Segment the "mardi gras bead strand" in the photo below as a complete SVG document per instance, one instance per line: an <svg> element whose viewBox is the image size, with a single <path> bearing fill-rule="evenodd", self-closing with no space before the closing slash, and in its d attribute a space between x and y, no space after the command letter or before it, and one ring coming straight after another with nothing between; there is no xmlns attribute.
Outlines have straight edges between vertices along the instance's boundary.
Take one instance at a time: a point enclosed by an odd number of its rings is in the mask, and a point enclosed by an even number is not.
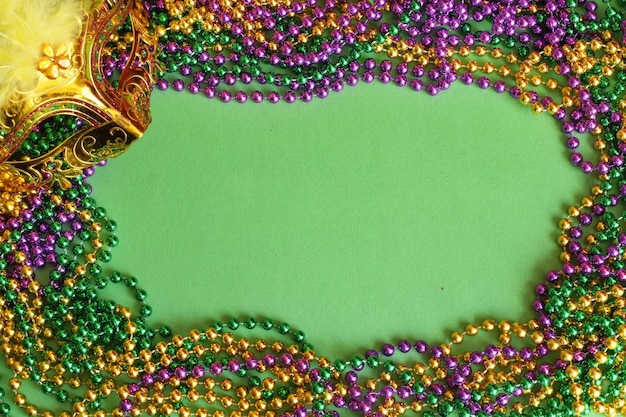
<svg viewBox="0 0 626 417"><path fill-rule="evenodd" d="M346 408L367 415L397 415L409 412L469 415L523 413L542 415L558 412L573 416L591 409L611 415L625 407L621 397L624 329L621 255L624 242L621 214L615 212L622 197L623 136L621 59L623 55L619 38L621 16L617 7L598 21L594 2L586 2L583 13L577 5L554 1L543 9L529 2L512 7L495 3L463 5L450 2L422 10L415 4L345 4L342 16L333 15L339 6L331 1L318 10L312 5L256 5L243 34L233 24L238 6L225 11L201 9L220 7L216 2L155 2L149 8L159 20L163 54L161 58L167 68L195 79L186 88L225 101L248 99L244 90L215 89L221 85L255 82L289 89L281 96L277 91L251 93L252 101L292 101L323 97L357 81L392 81L435 95L458 80L512 95L539 113L546 109L562 122L569 149L576 150L579 142L573 134L594 133L600 161L593 164L574 151L571 159L586 173L599 173L600 184L560 223L563 270L550 272L546 283L537 286L538 299L532 304L539 316L528 323L486 321L453 334L449 344L429 346L424 342L400 341L346 360L331 360L315 353L299 331L268 321L243 320L245 329L276 329L292 337L295 345L236 337L242 322L236 319L182 337L161 329L166 341L155 342L157 331L146 324L150 311L135 279L115 274L103 278L101 265L111 257L108 247L116 246L115 226L87 195L89 188L81 179L68 190L56 187L34 197L20 218L6 220L5 247L3 349L15 374L10 383L15 402L32 415L47 415L20 394L21 381L29 379L70 407L66 415L224 415L332 415ZM110 282L125 282L141 305L138 311L98 297L97 290ZM463 341L483 330L493 336L493 342L480 351L462 352ZM125 60L122 41L113 39L109 71ZM439 31L454 10L461 36ZM43 286L35 277L43 265L54 265L49 284ZM474 22L494 18L493 33L471 29ZM374 24L389 12L400 15L399 24ZM270 41L257 33L269 23L277 28ZM400 354L414 351L425 359L403 363ZM296 73L265 72L261 65L269 65ZM249 74L234 67L247 55ZM112 412L102 406L111 397L119 398ZM222 53L229 48L239 49L229 62ZM185 89L185 81L175 79L171 85L176 90ZM494 46L503 43L517 52L506 53ZM543 98L528 87L549 89ZM30 217L34 216L40 237L33 233ZM194 46L186 40L193 35L203 38ZM503 62L498 71L484 59ZM501 19L508 14L517 17L512 25ZM358 45L350 50L350 59L341 54L348 45ZM202 19L218 19L212 26L199 24ZM421 25L410 27L402 12ZM94 322L93 314L107 317L103 324ZM212 62L194 74L192 66ZM365 54L385 54L383 59L366 58ZM601 51L599 60L586 50ZM156 86L167 87L169 82L162 78ZM37 148L23 146L24 155ZM567 76L566 86L556 79ZM346 31L331 31L338 24ZM476 71L485 73L475 81ZM613 86L602 80L617 80ZM122 376L135 382L120 382Z"/></svg>

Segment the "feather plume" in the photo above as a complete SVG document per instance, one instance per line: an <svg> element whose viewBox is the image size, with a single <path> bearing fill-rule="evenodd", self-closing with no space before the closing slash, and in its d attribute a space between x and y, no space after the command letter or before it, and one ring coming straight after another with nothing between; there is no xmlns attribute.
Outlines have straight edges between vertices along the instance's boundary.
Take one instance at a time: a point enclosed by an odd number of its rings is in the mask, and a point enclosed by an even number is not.
<svg viewBox="0 0 626 417"><path fill-rule="evenodd" d="M6 115L7 106L12 102L19 102L38 87L40 73L37 69L37 63L42 53L42 45L47 43L52 45L56 45L69 42L76 38L80 32L81 22L85 16L82 10L81 0L0 0L0 120Z"/></svg>

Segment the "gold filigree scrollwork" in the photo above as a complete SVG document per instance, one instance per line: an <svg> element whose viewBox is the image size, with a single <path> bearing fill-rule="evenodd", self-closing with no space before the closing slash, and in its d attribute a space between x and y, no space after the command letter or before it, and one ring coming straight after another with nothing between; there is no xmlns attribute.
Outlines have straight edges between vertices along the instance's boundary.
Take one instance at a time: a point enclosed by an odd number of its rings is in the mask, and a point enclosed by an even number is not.
<svg viewBox="0 0 626 417"><path fill-rule="evenodd" d="M125 151L131 143L142 135L151 121L149 106L155 69L154 56L154 37L149 32L147 12L140 1L129 1L99 0L85 3L91 5L83 22L80 36L72 43L55 49L49 46L40 62L41 82L33 97L18 108L12 109L6 122L5 135L0 137L0 182L3 191L14 193L25 193L79 175L84 168L91 166L107 158L114 157ZM42 120L60 114L68 114L83 120L83 128L44 155L33 159L24 158L19 160L13 157L19 146ZM102 72L105 46L110 36L117 31L118 27L127 21L131 24L133 40L127 65L121 70L118 82L115 87L106 80ZM0 199L0 212L11 211L9 207L3 207Z"/></svg>
<svg viewBox="0 0 626 417"><path fill-rule="evenodd" d="M54 181L60 183L64 187L69 185L67 180L80 174L82 170L75 169L79 167L89 167L102 160L118 156L126 150L130 143L137 139L115 122L111 121L94 127L88 128L73 135L65 141L59 152L47 154L31 160L2 165L24 178L27 184L40 184Z"/></svg>

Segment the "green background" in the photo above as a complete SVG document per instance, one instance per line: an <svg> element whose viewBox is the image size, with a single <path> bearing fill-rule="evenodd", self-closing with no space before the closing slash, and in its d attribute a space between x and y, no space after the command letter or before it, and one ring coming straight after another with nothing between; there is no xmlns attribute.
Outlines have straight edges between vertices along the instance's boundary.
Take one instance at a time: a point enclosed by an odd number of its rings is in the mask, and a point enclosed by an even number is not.
<svg viewBox="0 0 626 417"><path fill-rule="evenodd" d="M285 321L304 331L319 354L345 358L402 338L444 343L451 332L488 318L526 321L532 317L533 290L548 270L559 267L558 220L589 191L583 175L570 164L558 123L548 114L538 116L509 96L458 85L434 98L386 84L362 85L311 103L284 104L224 103L189 94L155 91L152 105L154 121L144 137L93 177L94 197L119 224L120 247L114 249L112 267L137 277L155 311L151 324L168 323L178 332L207 327L212 321L251 315Z"/></svg>

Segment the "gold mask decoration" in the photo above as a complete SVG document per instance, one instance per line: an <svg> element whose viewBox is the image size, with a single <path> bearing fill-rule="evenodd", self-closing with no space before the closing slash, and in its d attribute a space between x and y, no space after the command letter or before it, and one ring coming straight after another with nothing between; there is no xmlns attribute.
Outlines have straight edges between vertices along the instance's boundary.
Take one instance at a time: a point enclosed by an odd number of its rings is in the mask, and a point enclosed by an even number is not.
<svg viewBox="0 0 626 417"><path fill-rule="evenodd" d="M39 72L39 83L36 90L18 104L5 110L5 117L0 126L0 188L0 212L11 212L17 209L24 194L39 189L57 181L64 185L69 185L67 178L77 176L86 168L108 158L117 156L144 133L151 120L149 106L155 68L153 36L149 33L147 12L140 1L86 0L87 15L83 20L80 34L73 42L57 45L44 44L37 68ZM45 154L33 159L25 157L18 159L15 154L19 147L41 122L56 115L67 115L79 118L82 122L82 128ZM130 25L132 36L128 49L130 58L120 72L118 82L110 82L103 74L103 61L107 45L123 24Z"/></svg>

